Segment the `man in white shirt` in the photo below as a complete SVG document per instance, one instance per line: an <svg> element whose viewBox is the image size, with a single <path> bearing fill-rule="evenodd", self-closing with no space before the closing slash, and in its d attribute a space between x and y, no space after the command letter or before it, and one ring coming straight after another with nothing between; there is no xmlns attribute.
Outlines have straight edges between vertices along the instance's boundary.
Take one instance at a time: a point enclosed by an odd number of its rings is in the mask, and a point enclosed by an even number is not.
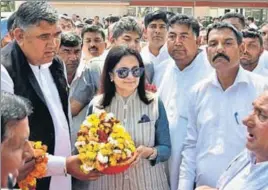
<svg viewBox="0 0 268 190"><path fill-rule="evenodd" d="M144 62L154 64L156 68L158 66L157 65L170 57L168 53L166 44L168 27L167 24L168 24L168 20L165 12L159 11L154 11L156 12L149 13L145 16L144 21L145 30L144 31L146 37L148 41L148 45L145 46L141 51L141 55L143 59Z"/></svg>
<svg viewBox="0 0 268 190"><path fill-rule="evenodd" d="M218 182L217 189L206 186L200 186L195 190L264 190L268 189L268 180L264 180L268 177L268 140L267 142L268 134L268 91L266 91L253 102L253 110L248 116L243 119L243 123L247 129L247 140L246 145L247 149L242 152L232 161L228 167L221 176Z"/></svg>
<svg viewBox="0 0 268 190"><path fill-rule="evenodd" d="M149 13L145 16L144 21L144 27L145 25L144 34L145 36L148 41L148 45L142 48L141 52L141 56L142 56L144 62L150 62L154 64L157 64L169 58L169 56L166 45L165 44L167 40L168 24L168 20L165 12L159 11L154 11L156 12Z"/></svg>
<svg viewBox="0 0 268 190"><path fill-rule="evenodd" d="M256 24L255 23L254 17L249 17L248 16L247 21L249 28L252 28L257 30L258 28Z"/></svg>
<svg viewBox="0 0 268 190"><path fill-rule="evenodd" d="M260 31L262 35L263 41L263 45L265 50L268 51L268 22L266 22L262 24L260 28Z"/></svg>
<svg viewBox="0 0 268 190"><path fill-rule="evenodd" d="M215 187L220 176L234 157L244 149L245 145L246 130L242 123L242 119L252 110L252 101L268 87L267 80L263 77L247 71L240 67L240 57L243 51L242 37L238 30L228 23L217 23L208 28L208 45L207 49L209 62L215 69L214 74L196 85L188 95L188 112L187 116L188 122L187 131L187 135L182 155L183 156L180 168L179 190L192 190L195 183L197 187L204 185Z"/></svg>
<svg viewBox="0 0 268 190"><path fill-rule="evenodd" d="M71 190L71 178L70 174L77 178L87 180L91 176L83 174L80 170L80 161L78 156L71 156L70 129L69 107L67 82L64 73L63 62L55 56L60 44L60 37L61 31L58 24L58 15L55 9L45 2L33 1L22 3L16 13L14 35L15 39L9 51L2 55L1 64L5 67L7 72L1 71L1 84L6 84L1 89L28 98L31 102L33 106L33 114L29 117L30 135L30 140L37 141L41 141L48 146L49 158L47 168L47 176L54 176L52 177L43 178L37 182L37 190L57 190L60 188L66 190ZM20 170L20 176L26 176L31 170L25 168L32 168L34 162L26 162L25 167Z"/></svg>
<svg viewBox="0 0 268 190"><path fill-rule="evenodd" d="M259 62L264 64L267 69L268 69L268 22L266 22L262 24L260 28L260 31L262 35L263 43L264 50L260 58Z"/></svg>
<svg viewBox="0 0 268 190"><path fill-rule="evenodd" d="M262 54L264 49L263 46L263 41L261 36L258 31L257 31L254 29L250 29L242 31L244 47L243 53L240 59L240 63L241 65L244 69L254 73L259 74L263 76L268 77L268 70L263 63L259 63L259 59Z"/></svg>
<svg viewBox="0 0 268 190"><path fill-rule="evenodd" d="M199 81L208 75L212 70L212 68L208 62L206 56L206 51L204 50L198 49L199 45L199 25L197 20L192 17L177 14L170 19L169 22L168 36L167 45L169 53L172 58L161 63L162 68L166 67L166 71L163 75L161 72L162 69L155 71L154 79L155 83L158 87L158 92L166 108L169 124L171 138L172 148L171 156L168 162L169 176L170 180L171 190L177 190L179 177L179 167L181 160L181 152L186 134L187 124L184 103L190 88ZM156 77L159 80L155 80Z"/></svg>

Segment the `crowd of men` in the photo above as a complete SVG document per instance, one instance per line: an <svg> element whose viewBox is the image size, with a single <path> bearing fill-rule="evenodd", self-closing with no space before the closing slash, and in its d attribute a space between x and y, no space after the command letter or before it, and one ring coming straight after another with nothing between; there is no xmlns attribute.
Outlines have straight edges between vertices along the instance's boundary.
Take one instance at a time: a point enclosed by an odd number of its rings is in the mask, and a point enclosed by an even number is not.
<svg viewBox="0 0 268 190"><path fill-rule="evenodd" d="M20 181L33 169L34 163L27 139L41 141L48 146L49 159L47 176L37 182L37 189L75 189L75 183L71 184L71 176L79 180L94 180L102 176L98 173L83 174L78 167L80 163L77 155L72 155L77 132L86 115L88 104L98 92L105 58L112 47L124 45L140 52L144 63L148 90L157 93L163 102L167 113L169 124L172 149L171 156L167 164L167 173L171 190L240 189L268 189L268 182L263 182L262 177L268 174L268 95L265 91L268 87L268 22L264 22L261 26L257 27L252 18L246 19L240 13L228 13L207 27L202 27L197 19L190 16L157 11L146 14L142 23L138 22L135 18L127 16L121 18L112 16L108 17L102 26L97 15L94 20L86 19L81 20L76 14L70 17L66 14L60 15L48 3L30 1L24 3L6 21L6 30L1 32L1 165L11 165L18 168L1 168L1 187L7 187L7 176L9 172ZM19 160L7 159L14 148L19 155ZM15 94L30 100L31 106L23 99L11 94ZM13 144L8 141L17 142Z"/></svg>

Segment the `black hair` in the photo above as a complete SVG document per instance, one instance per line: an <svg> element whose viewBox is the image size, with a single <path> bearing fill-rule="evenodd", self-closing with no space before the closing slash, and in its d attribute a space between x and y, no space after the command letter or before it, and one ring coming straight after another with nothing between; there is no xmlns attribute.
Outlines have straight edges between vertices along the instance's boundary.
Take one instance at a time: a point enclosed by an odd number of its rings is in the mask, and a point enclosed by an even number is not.
<svg viewBox="0 0 268 190"><path fill-rule="evenodd" d="M104 19L111 24L116 22L120 20L120 17L118 16L109 16L106 18Z"/></svg>
<svg viewBox="0 0 268 190"><path fill-rule="evenodd" d="M93 24L93 20L91 19L86 19L84 22L89 25L92 25Z"/></svg>
<svg viewBox="0 0 268 190"><path fill-rule="evenodd" d="M261 34L258 30L251 28L248 29L243 31L242 32L243 38L249 38L256 39L256 37L259 41L262 48L263 45L263 40Z"/></svg>
<svg viewBox="0 0 268 190"><path fill-rule="evenodd" d="M165 12L157 10L157 11L152 12L146 15L144 19L144 24L146 29L150 23L155 20L161 20L165 23L167 24L168 22L167 16Z"/></svg>
<svg viewBox="0 0 268 190"><path fill-rule="evenodd" d="M81 43L81 38L76 34L72 32L65 32L61 34L61 42L60 46L71 47L75 47L81 45L82 41Z"/></svg>
<svg viewBox="0 0 268 190"><path fill-rule="evenodd" d="M58 14L55 8L54 8L46 2L44 1L27 1L23 3L22 3L18 9L16 13L15 23L16 27L18 27L25 30L26 29L30 26L33 25L39 25L40 21L45 21L49 23L50 24L55 24L58 20L59 19Z"/></svg>
<svg viewBox="0 0 268 190"><path fill-rule="evenodd" d="M168 20L173 16L176 14L174 12L166 11L166 16Z"/></svg>
<svg viewBox="0 0 268 190"><path fill-rule="evenodd" d="M16 12L12 13L12 14L7 20L7 30L10 31L14 28L14 26L13 28L16 16Z"/></svg>
<svg viewBox="0 0 268 190"><path fill-rule="evenodd" d="M84 34L88 32L96 33L101 34L102 39L105 41L105 34L102 28L96 25L85 25L83 29L82 28L81 36L83 40L84 38Z"/></svg>
<svg viewBox="0 0 268 190"><path fill-rule="evenodd" d="M180 14L176 14L170 18L169 21L169 27L170 27L175 24L181 25L185 25L192 29L193 33L197 36L195 37L199 37L200 27L198 22L194 17Z"/></svg>
<svg viewBox="0 0 268 190"><path fill-rule="evenodd" d="M221 19L221 21L222 21L226 19L234 18L238 18L240 23L243 27L244 28L246 24L245 19L245 18L242 14L234 12L229 12L225 14Z"/></svg>
<svg viewBox="0 0 268 190"><path fill-rule="evenodd" d="M238 45L242 44L242 37L243 39L241 32L240 32L232 25L228 23L222 22L217 23L213 24L208 27L207 36L207 40L209 40L209 35L212 30L216 30L229 29L235 34Z"/></svg>
<svg viewBox="0 0 268 190"><path fill-rule="evenodd" d="M254 22L254 17L249 17L246 19L252 22Z"/></svg>
<svg viewBox="0 0 268 190"><path fill-rule="evenodd" d="M137 22L133 17L129 16L121 18L118 22L115 23L115 24L112 31L112 37L115 39L117 39L125 33L128 32L137 32L140 38L142 37L142 30L138 23Z"/></svg>
<svg viewBox="0 0 268 190"><path fill-rule="evenodd" d="M32 112L32 107L30 101L22 97L9 93L2 91L1 92L1 141L2 143L5 139L7 134L8 128L7 126L8 122L13 121L18 121L23 119L29 116ZM12 125L15 126L17 125Z"/></svg>
<svg viewBox="0 0 268 190"><path fill-rule="evenodd" d="M104 108L107 106L109 106L112 100L112 99L115 95L116 91L115 84L110 79L110 73L112 73L115 67L124 56L132 56L136 57L139 63L139 67L144 68L144 64L140 54L138 51L132 49L127 47L128 46L114 46L109 52L105 60L104 66L102 74L102 81L101 86L100 93L103 94L103 98L100 106ZM152 100L150 99L146 93L145 88L145 73L143 73L140 78L140 80L137 88L138 94L141 100L142 101L146 104L150 104Z"/></svg>

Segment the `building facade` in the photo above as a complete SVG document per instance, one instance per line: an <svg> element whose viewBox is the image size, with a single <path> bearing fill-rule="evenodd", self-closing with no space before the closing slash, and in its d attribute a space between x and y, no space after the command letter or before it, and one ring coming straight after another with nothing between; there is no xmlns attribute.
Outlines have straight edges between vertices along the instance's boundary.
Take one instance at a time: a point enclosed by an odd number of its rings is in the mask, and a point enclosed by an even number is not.
<svg viewBox="0 0 268 190"><path fill-rule="evenodd" d="M216 0L184 0L180 1L176 0L146 0L127 0L121 1L117 0L81 1L55 1L51 0L53 1L49 1L53 6L57 8L60 13L65 13L69 15L77 14L81 17L91 18L97 15L102 18L111 15L131 15L136 17L141 18L146 14L151 11L157 10L161 10L168 11L190 15L201 18L208 17L218 17L223 15L227 12L237 12L241 13L247 17L252 15L258 22L262 22L268 20L268 0L258 0L254 1L250 0L222 0L224 1ZM24 1L15 1L15 6L16 8Z"/></svg>

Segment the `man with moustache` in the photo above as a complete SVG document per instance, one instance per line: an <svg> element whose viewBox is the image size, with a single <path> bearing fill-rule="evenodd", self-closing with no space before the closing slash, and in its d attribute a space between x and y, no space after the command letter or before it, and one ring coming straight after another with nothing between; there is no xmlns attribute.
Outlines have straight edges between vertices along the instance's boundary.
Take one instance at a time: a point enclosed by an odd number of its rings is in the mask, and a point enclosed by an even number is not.
<svg viewBox="0 0 268 190"><path fill-rule="evenodd" d="M13 32L15 40L12 44L10 51L1 57L1 64L5 67L7 72L1 71L1 80L5 81L4 89L9 92L25 97L31 101L34 112L29 118L30 136L29 140L37 141L41 141L48 146L48 150L49 156L47 168L47 177L38 180L37 185L37 190L56 190L60 187L65 190L71 190L71 175L80 179L89 179L92 174L88 175L83 174L79 168L80 162L78 156L71 156L70 131L69 107L67 82L64 73L63 63L59 58L55 56L60 44L60 40L61 30L58 24L58 12L46 2L34 1L30 1L22 3L16 13L15 25L16 27ZM33 168L35 162L26 162L25 167L20 170L20 175L25 177L31 171L25 168ZM94 174L94 178L98 176Z"/></svg>
<svg viewBox="0 0 268 190"><path fill-rule="evenodd" d="M259 59L264 50L263 45L263 41L260 33L254 29L247 29L249 30L242 31L244 47L243 53L240 59L240 63L241 65L244 69L254 73L262 75L268 77L268 69L266 69L264 64L263 63L259 63Z"/></svg>
<svg viewBox="0 0 268 190"><path fill-rule="evenodd" d="M263 52L260 58L259 63L260 63L264 64L267 69L268 69L268 60L267 62L268 58L268 22L264 22L260 27L260 31L262 36L263 42L264 51Z"/></svg>
<svg viewBox="0 0 268 190"><path fill-rule="evenodd" d="M239 153L245 148L246 134L245 127L243 127L242 120L252 109L252 103L264 90L268 88L267 80L263 77L247 71L240 67L240 58L243 52L242 34L232 25L225 23L217 23L208 28L208 45L207 49L209 62L215 70L213 75L194 86L188 96L188 112L187 117L188 123L186 139L182 154L182 162L180 168L179 190L192 190L195 183L197 187L204 185L215 187L220 176L228 166L229 162Z"/></svg>
<svg viewBox="0 0 268 190"><path fill-rule="evenodd" d="M80 75L87 64L89 64L89 62L92 58L101 56L104 52L106 47L105 36L105 34L101 27L94 25L85 25L81 32L82 42L82 56L81 61L77 70L78 70L78 76L80 76Z"/></svg>
<svg viewBox="0 0 268 190"><path fill-rule="evenodd" d="M67 72L67 80L69 85L71 85L75 77L76 71L78 67L80 61L81 55L81 39L77 34L69 32L65 33L64 32L61 36L61 40L60 47L58 53L58 54L63 61L65 65Z"/></svg>
<svg viewBox="0 0 268 190"><path fill-rule="evenodd" d="M221 176L216 188L205 186L200 187L195 190L259 190L263 190L268 188L268 180L266 180L268 173L268 112L268 91L266 91L253 102L253 110L247 117L243 119L243 123L247 129L247 136L246 149L233 159L229 166L226 170Z"/></svg>
<svg viewBox="0 0 268 190"><path fill-rule="evenodd" d="M185 109L185 101L187 98L188 93L192 86L210 74L213 70L207 60L207 55L205 50L199 49L199 29L200 27L198 21L192 17L177 14L170 18L168 25L168 32L167 47L171 58L161 63L162 69L155 71L154 77L158 77L159 73L166 68L165 73L161 75L159 83L156 83L159 95L165 106L169 123L172 147L171 152L171 156L168 162L171 190L177 190L179 177L179 166L181 162L181 153L186 134L187 124Z"/></svg>

